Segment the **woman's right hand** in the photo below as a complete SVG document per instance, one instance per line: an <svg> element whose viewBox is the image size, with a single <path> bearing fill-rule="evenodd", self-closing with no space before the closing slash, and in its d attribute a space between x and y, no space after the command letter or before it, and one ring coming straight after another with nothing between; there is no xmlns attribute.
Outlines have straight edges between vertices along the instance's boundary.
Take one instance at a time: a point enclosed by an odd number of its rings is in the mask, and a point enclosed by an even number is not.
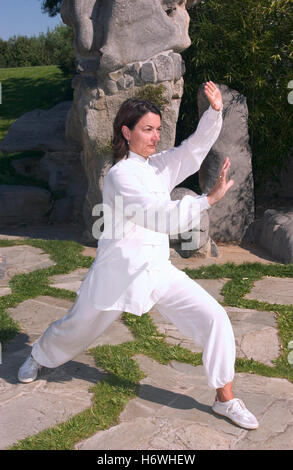
<svg viewBox="0 0 293 470"><path fill-rule="evenodd" d="M212 206L221 200L229 189L233 186L234 182L235 181L231 179L228 181L226 181L227 173L229 169L231 164L228 156L226 158L222 167L218 178L214 186L207 196L208 203Z"/></svg>

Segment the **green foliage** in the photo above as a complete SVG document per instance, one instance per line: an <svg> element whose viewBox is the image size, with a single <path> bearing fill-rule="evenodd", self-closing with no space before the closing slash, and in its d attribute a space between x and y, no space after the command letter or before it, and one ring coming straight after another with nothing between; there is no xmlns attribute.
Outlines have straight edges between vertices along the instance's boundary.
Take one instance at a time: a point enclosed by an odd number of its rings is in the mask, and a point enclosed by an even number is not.
<svg viewBox="0 0 293 470"><path fill-rule="evenodd" d="M50 17L53 17L57 15L60 11L62 0L41 0L42 2L42 10L44 13L48 13Z"/></svg>
<svg viewBox="0 0 293 470"><path fill-rule="evenodd" d="M210 0L200 3L190 11L191 22L189 32L193 44L182 54L186 64L185 89L181 106L177 135L178 141L182 141L193 131L198 121L197 110L197 91L200 84L211 79L216 83L225 84L246 96L249 113L249 126L250 144L253 155L253 166L256 185L265 178L270 178L272 173L278 170L292 148L293 109L288 102L288 83L293 77L292 67L293 51L293 35L292 31L293 17L292 0L233 0Z"/></svg>
<svg viewBox="0 0 293 470"><path fill-rule="evenodd" d="M107 155L111 155L113 152L113 146L112 142L108 140L105 144L100 143L102 142L97 141L95 150L97 155L103 155L103 156Z"/></svg>
<svg viewBox="0 0 293 470"><path fill-rule="evenodd" d="M42 67L6 68L0 70L0 81L2 84L2 97L0 127L0 140L4 137L10 125L23 114L34 109L49 109L61 101L72 100L72 96L71 79L63 76L60 70L55 66L46 66ZM13 160L26 157L42 158L44 152L33 152L29 151L5 156L0 151L0 184L34 185L48 189L48 183L23 176L17 173L14 169L12 165ZM58 197L58 195L53 194L53 197Z"/></svg>
<svg viewBox="0 0 293 470"><path fill-rule="evenodd" d="M68 26L63 25L59 25L52 31L48 31L46 39L46 47L49 52L50 50L50 55L52 58L52 62L58 66L65 76L73 76L75 72L75 60L73 48L72 44L74 37L73 30Z"/></svg>
<svg viewBox="0 0 293 470"><path fill-rule="evenodd" d="M28 37L26 36L13 36L6 41L0 40L0 68L15 67L26 67L48 65L58 65L65 75L73 75L75 70L74 55L72 44L73 40L73 32L71 28L63 24L57 25L53 30L48 29L47 34L41 33L37 36Z"/></svg>
<svg viewBox="0 0 293 470"><path fill-rule="evenodd" d="M160 109L161 109L169 102L163 97L165 89L163 85L161 84L157 86L151 85L146 85L144 86L136 93L135 98L145 100L150 102L156 106Z"/></svg>
<svg viewBox="0 0 293 470"><path fill-rule="evenodd" d="M13 68L0 69L0 81L2 84L2 98L0 128L0 139L3 138L9 126L19 117L26 112L36 109L49 109L61 101L72 100L72 96L71 79L63 76L60 70L55 66L45 66L43 67Z"/></svg>

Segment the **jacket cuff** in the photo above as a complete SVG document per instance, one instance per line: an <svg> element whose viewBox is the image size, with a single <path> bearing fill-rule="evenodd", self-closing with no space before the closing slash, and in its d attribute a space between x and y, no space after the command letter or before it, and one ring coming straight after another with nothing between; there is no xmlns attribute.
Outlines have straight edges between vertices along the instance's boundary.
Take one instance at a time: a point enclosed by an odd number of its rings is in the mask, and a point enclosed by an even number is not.
<svg viewBox="0 0 293 470"><path fill-rule="evenodd" d="M198 201L200 205L200 211L207 210L211 208L211 206L208 202L207 198L207 194L202 194L202 195L197 197Z"/></svg>
<svg viewBox="0 0 293 470"><path fill-rule="evenodd" d="M218 110L218 111L211 107L213 106L209 105L208 111L210 115L216 118L218 115L222 114L223 108L223 103L222 106L220 110Z"/></svg>

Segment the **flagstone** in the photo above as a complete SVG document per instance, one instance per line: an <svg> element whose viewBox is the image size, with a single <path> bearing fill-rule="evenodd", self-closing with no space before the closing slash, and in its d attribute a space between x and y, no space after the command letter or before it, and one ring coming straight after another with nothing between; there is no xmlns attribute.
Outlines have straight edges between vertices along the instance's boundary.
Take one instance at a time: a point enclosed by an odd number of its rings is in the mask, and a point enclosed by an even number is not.
<svg viewBox="0 0 293 470"><path fill-rule="evenodd" d="M11 279L16 274L28 273L39 269L43 269L57 264L51 260L50 255L46 253L39 248L34 247L27 245L15 245L17 246L5 247L0 247L0 256L5 257L6 265L5 274L4 278L0 280L0 286L6 286L7 281Z"/></svg>
<svg viewBox="0 0 293 470"><path fill-rule="evenodd" d="M76 292L80 287L82 283L83 278L85 277L88 271L88 268L79 268L67 274L56 275L49 277L49 285L52 287L69 290Z"/></svg>
<svg viewBox="0 0 293 470"><path fill-rule="evenodd" d="M257 430L249 431L235 425L228 419L214 414L211 409L216 392L207 387L203 366L196 367L176 361L166 365L142 355L135 355L140 368L147 376L140 381L139 396L130 400L121 414L119 423L107 430L101 431L77 444L74 449L83 450L122 449L137 450L177 450L194 450L266 448L268 442L274 443L268 448L289 448L289 437L288 430L292 430L293 408L293 385L285 379L270 378L244 373L235 373L234 392L236 397L243 399L247 407L257 416L260 426ZM280 434L284 435L284 440L277 439Z"/></svg>
<svg viewBox="0 0 293 470"><path fill-rule="evenodd" d="M263 279L255 281L254 285L250 292L244 296L249 299L257 300L261 302L267 302L272 304L293 305L293 278L267 277L263 278Z"/></svg>

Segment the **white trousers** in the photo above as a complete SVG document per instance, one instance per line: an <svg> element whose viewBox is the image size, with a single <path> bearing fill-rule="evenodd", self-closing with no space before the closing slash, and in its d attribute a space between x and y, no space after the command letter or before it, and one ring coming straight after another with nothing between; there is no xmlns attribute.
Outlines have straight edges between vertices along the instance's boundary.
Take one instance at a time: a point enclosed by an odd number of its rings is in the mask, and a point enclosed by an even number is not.
<svg viewBox="0 0 293 470"><path fill-rule="evenodd" d="M193 339L196 344L203 349L203 364L206 374L209 388L215 389L224 387L227 383L232 382L234 377L235 352L235 339L229 318L223 307L207 292L197 283L187 276L182 278L182 274L176 281L172 278L169 282L168 290L160 297L160 283L163 282L165 288L166 279L159 281L154 292L154 297L159 299L154 306L158 312L175 325L180 332L185 336ZM32 354L36 361L42 365L51 368L56 367L70 360L89 347L121 314L122 310L98 310L92 307L88 307L81 291L74 304L65 316L51 324L33 347Z"/></svg>

